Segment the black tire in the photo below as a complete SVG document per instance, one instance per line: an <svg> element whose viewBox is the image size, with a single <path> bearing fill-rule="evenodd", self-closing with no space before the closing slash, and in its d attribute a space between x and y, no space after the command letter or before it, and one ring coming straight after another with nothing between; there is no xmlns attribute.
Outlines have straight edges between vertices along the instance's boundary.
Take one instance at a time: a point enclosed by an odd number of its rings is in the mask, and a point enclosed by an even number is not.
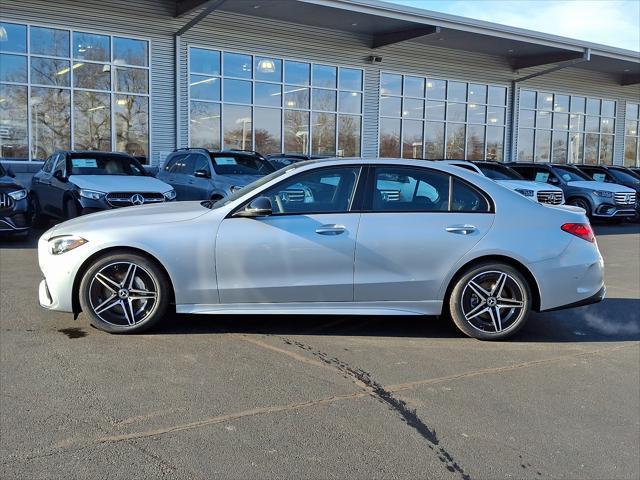
<svg viewBox="0 0 640 480"><path fill-rule="evenodd" d="M588 201L585 199L578 197L577 198L573 198L568 201L567 204L570 205L576 206L582 208L586 211L586 215L590 218L592 214L591 207Z"/></svg>
<svg viewBox="0 0 640 480"><path fill-rule="evenodd" d="M513 335L523 327L531 310L532 298L531 289L525 276L515 268L507 264L498 262L486 262L470 268L457 278L448 300L449 315L460 331L470 337L483 340L503 340ZM498 285L496 292L492 292L498 282L502 280L502 275L507 275L501 289ZM521 306L516 306L516 302L521 302ZM482 288L480 292L476 286ZM470 285L472 281L475 286Z"/></svg>
<svg viewBox="0 0 640 480"><path fill-rule="evenodd" d="M39 229L43 229L48 227L50 220L43 212L38 198L36 194L32 192L31 197L32 209L33 213L32 220L32 227Z"/></svg>
<svg viewBox="0 0 640 480"><path fill-rule="evenodd" d="M72 219L77 217L81 215L82 210L79 204L74 199L70 198L65 201L65 213L67 219Z"/></svg>
<svg viewBox="0 0 640 480"><path fill-rule="evenodd" d="M171 298L171 284L165 272L153 261L141 255L124 251L109 254L98 259L87 269L80 283L79 298L81 307L92 325L101 330L111 333L137 333L150 329L160 321L166 313ZM149 295L142 299L135 297L144 296L143 292L149 294L154 292L153 298ZM131 275L130 265L136 266Z"/></svg>

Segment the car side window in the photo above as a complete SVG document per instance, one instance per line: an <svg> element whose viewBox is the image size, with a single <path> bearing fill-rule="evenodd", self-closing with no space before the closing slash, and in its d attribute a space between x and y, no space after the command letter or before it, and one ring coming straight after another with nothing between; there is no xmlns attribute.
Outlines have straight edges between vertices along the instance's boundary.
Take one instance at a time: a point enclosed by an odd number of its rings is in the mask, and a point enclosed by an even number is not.
<svg viewBox="0 0 640 480"><path fill-rule="evenodd" d="M53 172L54 176L57 172L61 172L63 175L66 175L66 159L65 155L58 155L58 158L53 169Z"/></svg>
<svg viewBox="0 0 640 480"><path fill-rule="evenodd" d="M453 185L451 199L451 211L456 212L481 212L486 213L491 211L491 205L485 196L469 185L457 178L453 178Z"/></svg>
<svg viewBox="0 0 640 480"><path fill-rule="evenodd" d="M180 163L181 165L181 160L187 155L175 155L166 162L164 169L166 172L173 173L178 173L177 168L178 170Z"/></svg>
<svg viewBox="0 0 640 480"><path fill-rule="evenodd" d="M274 215L328 213L348 213L353 200L360 171L360 167L334 167L302 173L290 178L263 192L262 196L268 197L271 201Z"/></svg>
<svg viewBox="0 0 640 480"><path fill-rule="evenodd" d="M425 169L420 169L396 167L375 167L372 193L373 197L370 202L371 210L381 212L426 212L449 211L449 175Z"/></svg>
<svg viewBox="0 0 640 480"><path fill-rule="evenodd" d="M51 173L53 168L53 166L59 155L60 154L58 154L50 156L44 164L42 170L47 173Z"/></svg>
<svg viewBox="0 0 640 480"><path fill-rule="evenodd" d="M209 164L209 160L206 156L199 154L198 155L194 155L194 172L197 171L203 171L207 172L207 174L211 175L211 170Z"/></svg>
<svg viewBox="0 0 640 480"><path fill-rule="evenodd" d="M195 171L195 159L196 155L190 154L183 159L180 173L187 175L193 175Z"/></svg>

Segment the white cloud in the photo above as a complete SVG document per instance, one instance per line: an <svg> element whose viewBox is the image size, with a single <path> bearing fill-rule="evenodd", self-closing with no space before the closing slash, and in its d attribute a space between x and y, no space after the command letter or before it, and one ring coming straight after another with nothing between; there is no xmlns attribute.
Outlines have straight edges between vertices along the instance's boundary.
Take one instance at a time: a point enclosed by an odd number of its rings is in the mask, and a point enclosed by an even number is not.
<svg viewBox="0 0 640 480"><path fill-rule="evenodd" d="M395 2L419 8L427 9L523 28L606 45L640 51L640 2L636 0L541 0L537 1L527 0L460 0L452 1L430 0L390 0Z"/></svg>

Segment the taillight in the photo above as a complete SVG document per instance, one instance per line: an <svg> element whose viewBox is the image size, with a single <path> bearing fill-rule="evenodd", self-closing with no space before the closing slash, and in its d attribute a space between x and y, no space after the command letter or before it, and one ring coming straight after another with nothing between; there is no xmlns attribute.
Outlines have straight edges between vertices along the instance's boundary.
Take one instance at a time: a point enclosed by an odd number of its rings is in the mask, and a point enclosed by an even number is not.
<svg viewBox="0 0 640 480"><path fill-rule="evenodd" d="M592 243L596 242L595 241L595 237L592 229L590 224L578 223L566 223L561 226L562 230Z"/></svg>

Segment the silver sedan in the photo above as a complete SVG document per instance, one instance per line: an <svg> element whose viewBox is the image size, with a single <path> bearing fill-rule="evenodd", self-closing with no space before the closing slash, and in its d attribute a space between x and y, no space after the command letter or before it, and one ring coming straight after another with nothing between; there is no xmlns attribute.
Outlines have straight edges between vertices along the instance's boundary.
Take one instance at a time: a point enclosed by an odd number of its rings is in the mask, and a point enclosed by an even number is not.
<svg viewBox="0 0 640 480"><path fill-rule="evenodd" d="M546 311L597 302L604 298L603 261L584 210L565 206L541 206L473 172L435 162L385 159L334 159L298 163L256 181L222 201L185 202L129 208L92 214L62 223L43 234L38 245L39 263L44 277L39 290L40 303L44 308L78 314L82 310L94 326L112 333L140 332L158 323L170 307L180 313L207 314L278 314L421 315L447 315L464 334L481 339L503 339L521 329L531 310Z"/></svg>

